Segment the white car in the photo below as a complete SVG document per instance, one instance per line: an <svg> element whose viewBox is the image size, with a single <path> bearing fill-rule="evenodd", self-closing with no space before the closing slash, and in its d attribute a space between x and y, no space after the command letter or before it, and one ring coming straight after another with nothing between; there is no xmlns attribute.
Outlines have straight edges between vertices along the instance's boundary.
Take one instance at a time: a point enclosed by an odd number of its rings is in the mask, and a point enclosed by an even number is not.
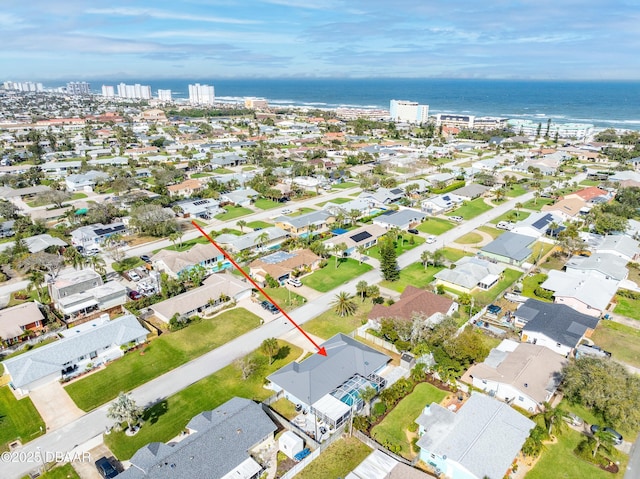
<svg viewBox="0 0 640 479"><path fill-rule="evenodd" d="M450 219L455 222L459 223L463 221L463 218L460 216L454 216L450 217Z"/></svg>
<svg viewBox="0 0 640 479"><path fill-rule="evenodd" d="M294 211L290 210L292 209L286 208L282 210L282 213L283 215L290 214Z"/></svg>
<svg viewBox="0 0 640 479"><path fill-rule="evenodd" d="M300 280L296 278L289 278L287 281L288 284L294 287L298 287L302 286L302 284Z"/></svg>
<svg viewBox="0 0 640 479"><path fill-rule="evenodd" d="M435 236L432 235L427 237L426 242L428 244L432 244L436 242L437 240L436 236Z"/></svg>
<svg viewBox="0 0 640 479"><path fill-rule="evenodd" d="M128 272L129 279L135 282L137 282L141 280L142 278L134 271L132 270Z"/></svg>

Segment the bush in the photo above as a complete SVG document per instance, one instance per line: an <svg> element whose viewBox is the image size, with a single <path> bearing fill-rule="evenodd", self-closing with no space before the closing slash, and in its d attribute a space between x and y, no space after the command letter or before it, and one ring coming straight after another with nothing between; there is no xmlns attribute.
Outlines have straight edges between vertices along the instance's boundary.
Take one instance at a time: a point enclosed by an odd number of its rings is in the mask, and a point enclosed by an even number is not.
<svg viewBox="0 0 640 479"><path fill-rule="evenodd" d="M416 432L418 428L418 424L416 422L412 422L407 428L409 432Z"/></svg>
<svg viewBox="0 0 640 479"><path fill-rule="evenodd" d="M381 402L376 402L378 403L375 403L372 409L372 415L376 417L377 417L381 416L385 414L387 410L387 407L385 403Z"/></svg>
<svg viewBox="0 0 640 479"><path fill-rule="evenodd" d="M534 289L534 294L539 297L542 298L550 300L553 298L553 291L547 290L539 286Z"/></svg>
<svg viewBox="0 0 640 479"><path fill-rule="evenodd" d="M384 302L384 298L380 296L373 298L372 301L375 304L383 304Z"/></svg>
<svg viewBox="0 0 640 479"><path fill-rule="evenodd" d="M431 193L438 194L442 194L450 192L462 187L464 187L466 183L464 180L462 180L453 183L443 188L437 189L433 189L432 188Z"/></svg>

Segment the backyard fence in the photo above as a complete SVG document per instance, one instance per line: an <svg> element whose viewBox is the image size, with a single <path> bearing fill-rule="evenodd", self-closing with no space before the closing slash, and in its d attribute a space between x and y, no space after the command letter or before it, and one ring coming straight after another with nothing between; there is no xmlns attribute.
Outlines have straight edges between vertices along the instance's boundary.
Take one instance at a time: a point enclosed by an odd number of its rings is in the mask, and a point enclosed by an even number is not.
<svg viewBox="0 0 640 479"><path fill-rule="evenodd" d="M419 457L417 457L412 461L409 460L390 451L380 444L373 439L366 435L360 431L354 429L352 435L371 448L378 450L386 454L399 462L413 467L419 461Z"/></svg>
<svg viewBox="0 0 640 479"><path fill-rule="evenodd" d="M367 332L367 326L365 325L358 328L357 331L358 336L362 337L367 340L375 344L395 353L400 354L398 350L395 345L383 339L373 335Z"/></svg>

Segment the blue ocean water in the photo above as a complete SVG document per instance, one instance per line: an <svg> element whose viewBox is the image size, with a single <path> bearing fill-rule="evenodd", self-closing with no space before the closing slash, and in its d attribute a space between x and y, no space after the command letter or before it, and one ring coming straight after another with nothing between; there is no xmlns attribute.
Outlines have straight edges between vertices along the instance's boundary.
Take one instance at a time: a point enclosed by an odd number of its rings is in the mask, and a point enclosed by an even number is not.
<svg viewBox="0 0 640 479"><path fill-rule="evenodd" d="M201 79L192 81L178 80L137 81L144 84L151 84L154 95L159 87L171 89L175 98L188 98L188 84L198 82L214 85L216 97L223 100L240 100L247 95L267 98L272 105L288 105L327 108L334 108L339 106L389 108L390 99L410 100L430 105L430 113L449 112L540 120L550 118L557 123L578 122L592 123L599 127L610 127L640 129L640 81L535 81L511 80L419 79ZM92 82L93 90L99 90L101 83Z"/></svg>

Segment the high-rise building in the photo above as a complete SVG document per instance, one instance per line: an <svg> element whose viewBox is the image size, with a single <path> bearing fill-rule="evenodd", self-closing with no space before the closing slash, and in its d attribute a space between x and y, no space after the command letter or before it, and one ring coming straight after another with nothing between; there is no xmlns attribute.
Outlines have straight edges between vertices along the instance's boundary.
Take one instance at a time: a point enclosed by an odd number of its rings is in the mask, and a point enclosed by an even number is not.
<svg viewBox="0 0 640 479"><path fill-rule="evenodd" d="M115 97L115 91L113 86L111 85L102 85L102 96L107 98L111 98Z"/></svg>
<svg viewBox="0 0 640 479"><path fill-rule="evenodd" d="M42 83L30 82L32 81L23 82L3 81L3 89L8 90L14 90L26 92L42 92L44 89Z"/></svg>
<svg viewBox="0 0 640 479"><path fill-rule="evenodd" d="M390 116L393 121L413 123L424 123L428 121L429 105L421 105L415 102L400 100L390 100Z"/></svg>
<svg viewBox="0 0 640 479"><path fill-rule="evenodd" d="M171 102L172 100L172 91L169 89L158 89L158 99L161 101Z"/></svg>
<svg viewBox="0 0 640 479"><path fill-rule="evenodd" d="M198 83L194 85L189 84L189 100L191 104L202 105L210 105L215 102L214 87L207 85L202 85Z"/></svg>
<svg viewBox="0 0 640 479"><path fill-rule="evenodd" d="M137 84L132 85L126 84L122 82L117 87L117 95L122 98L135 99L152 99L151 87L147 85L143 85Z"/></svg>
<svg viewBox="0 0 640 479"><path fill-rule="evenodd" d="M67 94L74 95L90 95L90 84L86 82L68 82L66 88Z"/></svg>

